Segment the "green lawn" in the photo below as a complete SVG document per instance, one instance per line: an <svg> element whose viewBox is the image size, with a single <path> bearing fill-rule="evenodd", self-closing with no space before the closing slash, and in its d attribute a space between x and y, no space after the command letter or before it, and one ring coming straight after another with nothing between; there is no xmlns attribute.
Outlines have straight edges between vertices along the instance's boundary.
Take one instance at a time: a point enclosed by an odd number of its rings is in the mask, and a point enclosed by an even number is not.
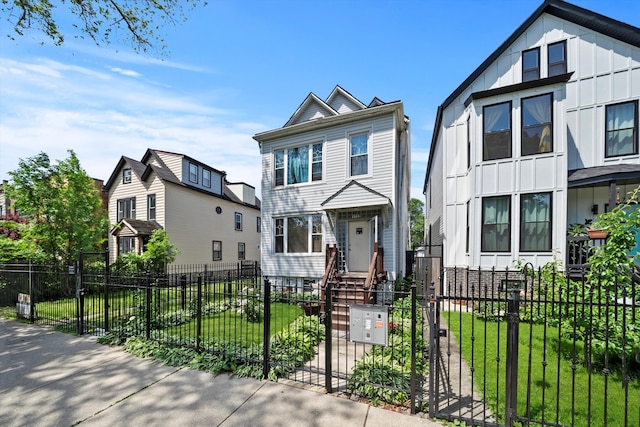
<svg viewBox="0 0 640 427"><path fill-rule="evenodd" d="M579 363L572 366L573 343L560 340L560 357L558 357L558 328L546 327L547 340L545 348L544 325L532 325L522 322L519 329L518 381L518 416L527 416L527 400L529 400L530 418L555 423L557 414L559 424L581 426L604 425L606 411L607 425L624 426L625 402L628 398L628 426L640 426L639 412L640 404L640 381L637 376L630 381L626 397L620 373L615 371L607 376L595 371L590 376L586 367ZM461 345L462 354L469 365L474 367L474 380L477 390L483 393L488 404L500 419L504 421L506 350L507 323L487 321L474 317L469 313L445 312L444 316L452 333ZM528 385L529 348L531 348L531 381ZM577 343L575 350L579 358L582 353L582 343ZM471 358L473 345L475 358ZM530 334L532 339L529 347Z"/></svg>

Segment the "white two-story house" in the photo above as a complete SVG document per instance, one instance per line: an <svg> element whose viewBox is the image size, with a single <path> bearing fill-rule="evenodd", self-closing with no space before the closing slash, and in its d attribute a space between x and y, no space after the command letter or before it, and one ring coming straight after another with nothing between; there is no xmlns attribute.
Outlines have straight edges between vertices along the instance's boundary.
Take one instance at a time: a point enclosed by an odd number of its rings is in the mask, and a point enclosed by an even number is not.
<svg viewBox="0 0 640 427"><path fill-rule="evenodd" d="M621 201L640 183L640 161L638 131L638 114L640 94L640 29L559 0L547 0L455 90L438 108L424 185L426 204L426 243L443 246L444 269L456 267L513 267L514 259L540 266L554 259L565 263L568 227L574 223L584 224Z"/></svg>
<svg viewBox="0 0 640 427"><path fill-rule="evenodd" d="M367 275L374 269L388 281L405 275L405 254L408 242L408 205L410 194L410 142L409 123L400 101L385 103L376 98L367 106L338 85L324 101L311 92L283 127L254 135L262 154L262 217L261 262L263 275L287 281L297 287L307 289L311 283L321 282L331 255L335 253L337 274Z"/></svg>
<svg viewBox="0 0 640 427"><path fill-rule="evenodd" d="M173 264L216 264L236 262L244 260L258 261L260 257L260 238L261 226L260 201L255 195L255 188L245 183L231 183L226 180L226 173L209 166L186 155L158 150L148 149L140 161L122 156L104 187L108 195L109 217L110 223L114 225L109 234L110 261L113 262L118 255L129 252L143 253L146 242L154 229L164 229L179 252Z"/></svg>

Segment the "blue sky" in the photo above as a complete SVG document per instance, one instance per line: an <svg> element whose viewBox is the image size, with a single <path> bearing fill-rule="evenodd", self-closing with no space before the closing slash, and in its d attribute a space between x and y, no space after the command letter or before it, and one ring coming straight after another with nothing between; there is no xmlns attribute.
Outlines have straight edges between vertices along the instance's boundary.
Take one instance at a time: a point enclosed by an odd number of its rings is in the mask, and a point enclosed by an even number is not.
<svg viewBox="0 0 640 427"><path fill-rule="evenodd" d="M422 199L422 187L437 106L541 4L541 0L383 1L228 0L210 1L187 15L187 23L163 28L169 55L135 53L125 45L96 46L91 40L75 39L69 31L61 48L55 46L34 30L12 41L7 38L5 21L0 40L0 179L9 179L8 171L16 169L18 161L45 151L54 161L67 158L67 149L73 149L89 176L107 180L122 155L139 160L147 148L180 152L226 172L230 182L245 181L260 190L260 155L254 134L283 126L311 91L324 100L337 83L367 105L375 95L384 101L402 100L412 125L412 196ZM574 0L574 4L640 27L640 0Z"/></svg>

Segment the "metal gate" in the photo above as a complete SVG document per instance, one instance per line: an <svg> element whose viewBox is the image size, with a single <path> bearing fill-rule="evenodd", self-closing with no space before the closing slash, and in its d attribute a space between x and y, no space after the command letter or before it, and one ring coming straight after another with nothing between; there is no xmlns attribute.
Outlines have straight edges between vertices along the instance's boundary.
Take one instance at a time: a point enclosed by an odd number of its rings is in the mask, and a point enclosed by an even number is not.
<svg viewBox="0 0 640 427"><path fill-rule="evenodd" d="M77 311L76 322L76 332L80 335L86 334L100 336L109 329L109 290L108 286L109 274L109 254L106 250L99 252L81 252L76 268L76 307Z"/></svg>

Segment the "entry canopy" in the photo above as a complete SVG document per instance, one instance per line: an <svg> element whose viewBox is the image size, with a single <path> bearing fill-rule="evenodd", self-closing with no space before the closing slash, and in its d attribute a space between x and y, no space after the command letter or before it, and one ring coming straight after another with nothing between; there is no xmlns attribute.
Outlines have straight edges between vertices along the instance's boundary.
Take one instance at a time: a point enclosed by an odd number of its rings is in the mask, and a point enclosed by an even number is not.
<svg viewBox="0 0 640 427"><path fill-rule="evenodd" d="M373 206L387 206L391 205L391 200L384 195L354 180L352 180L339 190L320 204L324 210L331 210L357 208L361 208Z"/></svg>

